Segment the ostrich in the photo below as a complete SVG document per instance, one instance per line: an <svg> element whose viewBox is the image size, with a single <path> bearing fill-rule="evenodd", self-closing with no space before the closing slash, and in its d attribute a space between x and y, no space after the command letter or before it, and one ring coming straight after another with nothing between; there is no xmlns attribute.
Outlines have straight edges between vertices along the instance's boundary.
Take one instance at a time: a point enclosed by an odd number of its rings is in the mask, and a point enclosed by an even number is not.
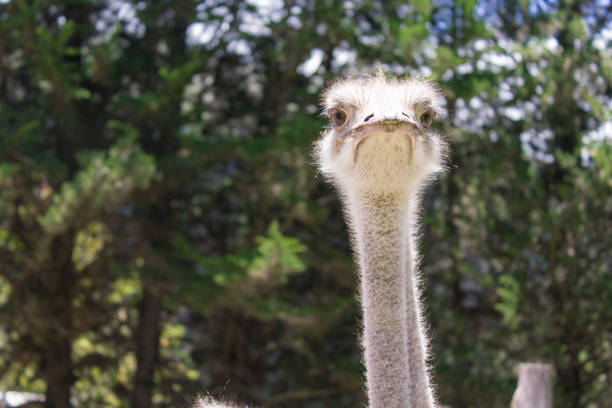
<svg viewBox="0 0 612 408"><path fill-rule="evenodd" d="M316 152L321 170L337 187L342 198L360 273L361 283L360 292L363 311L363 344L368 396L371 408L429 408L434 406L434 397L428 374L426 337L420 310L415 231L417 220L420 193L429 180L442 169L445 143L431 128L433 118L442 112L444 100L439 89L430 82L418 79L387 78L380 71L377 75L336 81L324 93L324 107L330 118L331 125L317 142Z"/></svg>
<svg viewBox="0 0 612 408"><path fill-rule="evenodd" d="M315 145L315 154L320 170L338 189L342 200L360 275L360 290L364 329L362 338L369 408L433 408L435 400L429 378L427 362L427 341L420 308L415 234L421 190L441 170L445 149L445 142L431 127L432 120L443 111L444 98L436 85L424 80L388 78L381 71L374 75L341 79L331 84L323 94L323 108L331 122ZM230 407L206 399L197 408Z"/></svg>

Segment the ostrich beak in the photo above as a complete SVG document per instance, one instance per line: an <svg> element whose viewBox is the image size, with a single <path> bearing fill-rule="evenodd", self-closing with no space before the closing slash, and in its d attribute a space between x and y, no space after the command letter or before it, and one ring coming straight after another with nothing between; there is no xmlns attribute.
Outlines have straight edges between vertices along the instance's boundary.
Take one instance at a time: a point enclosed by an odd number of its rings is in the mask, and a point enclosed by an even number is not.
<svg viewBox="0 0 612 408"><path fill-rule="evenodd" d="M354 137L353 144L353 151L354 159L356 160L359 147L366 139L375 134L382 133L397 133L398 135L407 137L410 144L411 151L415 149L416 143L416 130L420 129L419 123L407 115L403 113L401 116L397 115L385 115L382 119L368 121L360 124L351 129L350 132Z"/></svg>

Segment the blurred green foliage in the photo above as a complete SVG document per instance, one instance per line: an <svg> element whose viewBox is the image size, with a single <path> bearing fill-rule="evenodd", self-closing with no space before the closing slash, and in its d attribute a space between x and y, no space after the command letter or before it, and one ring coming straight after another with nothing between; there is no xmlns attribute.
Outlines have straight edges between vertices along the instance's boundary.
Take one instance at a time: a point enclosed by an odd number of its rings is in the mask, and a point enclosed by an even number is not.
<svg viewBox="0 0 612 408"><path fill-rule="evenodd" d="M185 407L197 393L221 394L264 407L353 407L364 405L355 268L336 193L316 172L309 149L326 121L318 116L319 93L327 81L340 74L372 70L377 62L389 73L428 76L446 90L449 114L436 124L452 146L447 173L424 195L422 265L432 340L432 365L440 401L450 407L508 407L515 384L514 368L519 361L546 361L555 365L555 407L602 408L612 406L612 103L611 6L606 1L377 1L304 0L280 1L87 1L7 0L0 3L0 388L47 393L46 407Z"/></svg>

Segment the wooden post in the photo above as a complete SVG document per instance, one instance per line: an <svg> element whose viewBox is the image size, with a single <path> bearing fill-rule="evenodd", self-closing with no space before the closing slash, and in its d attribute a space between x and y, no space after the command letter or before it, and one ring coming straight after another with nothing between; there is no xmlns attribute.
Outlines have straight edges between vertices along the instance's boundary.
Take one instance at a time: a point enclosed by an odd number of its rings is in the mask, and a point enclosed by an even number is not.
<svg viewBox="0 0 612 408"><path fill-rule="evenodd" d="M531 363L521 363L518 367L518 385L512 399L511 408L552 408L552 380L553 368L551 364Z"/></svg>

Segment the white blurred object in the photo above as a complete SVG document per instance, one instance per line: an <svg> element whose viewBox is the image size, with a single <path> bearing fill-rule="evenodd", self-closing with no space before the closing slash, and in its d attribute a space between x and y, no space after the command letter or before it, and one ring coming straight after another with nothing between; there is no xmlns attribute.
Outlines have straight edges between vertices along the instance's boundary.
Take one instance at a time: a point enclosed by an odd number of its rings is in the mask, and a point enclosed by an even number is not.
<svg viewBox="0 0 612 408"><path fill-rule="evenodd" d="M45 399L43 394L27 392L8 391L4 392L0 391L0 408L16 408L28 403L35 402L41 402Z"/></svg>

